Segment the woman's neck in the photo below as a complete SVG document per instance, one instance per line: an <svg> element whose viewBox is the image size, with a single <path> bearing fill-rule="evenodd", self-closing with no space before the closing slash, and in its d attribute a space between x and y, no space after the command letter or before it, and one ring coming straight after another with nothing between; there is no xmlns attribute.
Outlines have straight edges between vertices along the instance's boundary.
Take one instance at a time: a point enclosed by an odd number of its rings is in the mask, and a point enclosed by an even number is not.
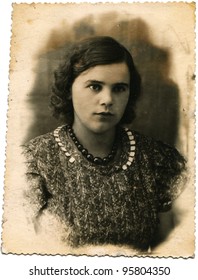
<svg viewBox="0 0 198 280"><path fill-rule="evenodd" d="M114 128L103 133L96 133L86 128L79 127L79 126L74 124L73 127L74 132L76 136L79 141L83 146L83 147L87 149L89 153L91 153L94 157L98 157L103 158L105 157L111 152L112 148L115 138L115 128Z"/></svg>

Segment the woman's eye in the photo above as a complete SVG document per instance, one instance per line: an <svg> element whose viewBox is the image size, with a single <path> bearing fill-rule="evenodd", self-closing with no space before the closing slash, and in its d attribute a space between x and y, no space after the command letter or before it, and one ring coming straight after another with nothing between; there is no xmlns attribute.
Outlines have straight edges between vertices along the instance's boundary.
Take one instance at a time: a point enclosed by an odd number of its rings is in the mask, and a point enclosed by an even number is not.
<svg viewBox="0 0 198 280"><path fill-rule="evenodd" d="M99 92L102 88L102 86L98 84L92 84L94 85L89 85L89 87L92 91L97 92Z"/></svg>
<svg viewBox="0 0 198 280"><path fill-rule="evenodd" d="M127 90L127 87L123 85L117 85L113 87L113 92L117 93L124 92Z"/></svg>

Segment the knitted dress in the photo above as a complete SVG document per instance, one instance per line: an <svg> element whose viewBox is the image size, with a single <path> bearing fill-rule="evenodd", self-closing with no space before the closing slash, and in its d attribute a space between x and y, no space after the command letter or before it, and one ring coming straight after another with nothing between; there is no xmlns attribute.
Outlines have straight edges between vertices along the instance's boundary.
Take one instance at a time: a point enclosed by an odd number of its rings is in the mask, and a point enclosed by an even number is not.
<svg viewBox="0 0 198 280"><path fill-rule="evenodd" d="M97 165L87 160L77 148L71 139L66 125L58 128L53 132L37 137L24 145L24 153L26 160L28 187L24 195L32 210L32 218L37 219L46 209L65 224L69 230L68 236L62 237L73 247L89 244L103 244L130 245L140 250L144 250L148 248L155 238L159 223L158 213L164 211L168 211L171 207L171 203L180 193L184 184L183 172L185 168L185 160L175 149L163 143L124 128L121 129L119 145L114 159L105 165Z"/></svg>

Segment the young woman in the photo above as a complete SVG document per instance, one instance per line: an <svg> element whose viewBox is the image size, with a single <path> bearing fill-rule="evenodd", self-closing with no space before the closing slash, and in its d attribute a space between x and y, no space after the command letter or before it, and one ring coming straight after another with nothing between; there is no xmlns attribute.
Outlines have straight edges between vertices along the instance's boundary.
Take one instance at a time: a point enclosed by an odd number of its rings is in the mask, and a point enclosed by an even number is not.
<svg viewBox="0 0 198 280"><path fill-rule="evenodd" d="M169 211L173 201L181 192L183 180L183 172L185 168L185 160L175 149L159 141L153 140L127 128L127 124L131 123L134 117L134 107L140 92L140 77L136 70L131 55L126 48L110 37L93 37L77 43L71 48L63 63L55 73L55 78L51 100L51 104L54 109L54 115L65 119L65 125L59 127L54 131L38 137L32 140L24 146L24 153L26 157L28 185L25 195L32 210L31 222L35 224L35 229L39 231L39 222L45 213L50 213L66 227L61 239L72 247L76 247L88 245L102 245L107 244L128 246L132 249L145 252L156 240L160 224L159 217L160 212Z"/></svg>

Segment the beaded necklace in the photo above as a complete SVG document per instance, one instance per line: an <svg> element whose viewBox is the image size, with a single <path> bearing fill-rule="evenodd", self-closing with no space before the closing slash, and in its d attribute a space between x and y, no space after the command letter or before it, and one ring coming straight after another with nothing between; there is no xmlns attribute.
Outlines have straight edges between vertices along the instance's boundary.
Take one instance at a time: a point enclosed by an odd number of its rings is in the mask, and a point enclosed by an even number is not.
<svg viewBox="0 0 198 280"><path fill-rule="evenodd" d="M105 165L109 163L114 157L116 153L117 149L117 141L114 142L112 149L110 153L107 157L102 158L98 157L94 157L91 153L89 153L87 149L85 149L81 143L80 143L75 134L72 128L68 124L67 128L68 128L69 135L73 141L77 148L82 154L82 155L86 157L86 159L95 164L100 165ZM116 138L117 140L117 137Z"/></svg>
<svg viewBox="0 0 198 280"><path fill-rule="evenodd" d="M64 152L70 163L73 163L75 160L70 151L67 151L65 145L61 142L59 134L62 129L65 129L69 134L76 147L87 160L97 165L106 165L111 161L113 160L117 150L117 141L115 141L114 145L113 145L111 153L106 157L102 158L98 157L94 157L93 155L88 152L88 150L83 147L78 140L72 128L68 125L62 125L64 126L60 126L53 132L56 141L62 151ZM122 165L122 169L125 170L131 165L134 159L135 153L135 141L134 137L132 133L128 128L124 128L124 132L127 133L128 139L129 139L130 147L128 153L128 157L126 162Z"/></svg>

